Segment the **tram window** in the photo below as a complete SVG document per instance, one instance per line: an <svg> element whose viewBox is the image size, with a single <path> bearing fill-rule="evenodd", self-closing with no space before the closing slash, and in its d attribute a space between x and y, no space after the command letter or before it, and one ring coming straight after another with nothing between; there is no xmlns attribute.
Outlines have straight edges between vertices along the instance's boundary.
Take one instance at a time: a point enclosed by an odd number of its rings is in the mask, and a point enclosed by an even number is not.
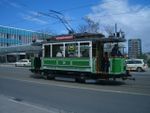
<svg viewBox="0 0 150 113"><path fill-rule="evenodd" d="M63 45L64 44L61 44L57 45L53 45L52 48L52 57L63 57L64 56Z"/></svg>
<svg viewBox="0 0 150 113"><path fill-rule="evenodd" d="M81 43L80 46L81 57L89 57L89 43Z"/></svg>
<svg viewBox="0 0 150 113"><path fill-rule="evenodd" d="M44 48L44 56L46 57L50 57L50 45L45 45Z"/></svg>
<svg viewBox="0 0 150 113"><path fill-rule="evenodd" d="M68 44L66 44L65 52L66 52L65 56L68 57L78 57L78 47L77 43L72 43L74 44L70 43Z"/></svg>

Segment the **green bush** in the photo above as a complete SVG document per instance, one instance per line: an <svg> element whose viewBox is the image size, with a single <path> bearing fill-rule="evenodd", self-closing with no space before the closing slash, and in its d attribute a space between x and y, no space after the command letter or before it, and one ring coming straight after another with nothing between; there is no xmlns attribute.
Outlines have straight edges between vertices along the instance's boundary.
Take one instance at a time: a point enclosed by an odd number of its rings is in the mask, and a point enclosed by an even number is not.
<svg viewBox="0 0 150 113"><path fill-rule="evenodd" d="M150 66L150 60L149 58L147 62L148 66L149 68Z"/></svg>

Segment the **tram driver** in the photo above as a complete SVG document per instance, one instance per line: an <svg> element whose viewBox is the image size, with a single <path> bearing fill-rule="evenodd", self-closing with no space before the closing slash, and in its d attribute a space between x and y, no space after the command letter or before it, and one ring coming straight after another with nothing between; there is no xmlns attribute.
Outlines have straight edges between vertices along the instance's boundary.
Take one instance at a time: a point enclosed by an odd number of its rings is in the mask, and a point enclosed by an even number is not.
<svg viewBox="0 0 150 113"><path fill-rule="evenodd" d="M115 44L112 50L111 55L112 56L122 56L122 55L119 49L118 44Z"/></svg>

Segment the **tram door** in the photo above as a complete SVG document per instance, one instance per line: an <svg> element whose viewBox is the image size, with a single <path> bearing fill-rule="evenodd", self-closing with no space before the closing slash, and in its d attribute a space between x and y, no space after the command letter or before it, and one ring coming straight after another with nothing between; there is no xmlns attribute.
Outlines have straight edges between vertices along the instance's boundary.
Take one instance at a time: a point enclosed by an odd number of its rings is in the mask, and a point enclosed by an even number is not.
<svg viewBox="0 0 150 113"><path fill-rule="evenodd" d="M104 44L101 42L96 42L96 72L98 73L102 72L102 62L104 49L102 48L104 48Z"/></svg>

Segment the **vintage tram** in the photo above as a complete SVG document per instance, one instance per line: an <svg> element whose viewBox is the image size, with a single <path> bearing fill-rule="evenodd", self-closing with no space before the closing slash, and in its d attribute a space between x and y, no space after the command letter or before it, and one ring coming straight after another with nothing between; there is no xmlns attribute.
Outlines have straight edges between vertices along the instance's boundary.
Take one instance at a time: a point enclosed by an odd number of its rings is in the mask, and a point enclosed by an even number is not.
<svg viewBox="0 0 150 113"><path fill-rule="evenodd" d="M109 63L108 72L104 71L103 66L106 64L103 64L103 58L105 51L105 47L103 46L109 43L110 44L124 42L126 41L124 37L121 37L111 36L107 38L102 34L86 33L78 33L80 34L65 35L61 35L52 37L48 39L42 43L42 53L31 59L31 72L35 73L35 75L37 74L41 74L44 78L51 79L52 79L58 76L68 77L75 78L76 81L81 82L85 81L87 79L109 79L111 78L115 80L117 78L121 78L124 80L130 77L131 76L127 70L126 72L125 58L122 54L121 56L115 55L111 56L111 54L109 51L108 54Z"/></svg>

